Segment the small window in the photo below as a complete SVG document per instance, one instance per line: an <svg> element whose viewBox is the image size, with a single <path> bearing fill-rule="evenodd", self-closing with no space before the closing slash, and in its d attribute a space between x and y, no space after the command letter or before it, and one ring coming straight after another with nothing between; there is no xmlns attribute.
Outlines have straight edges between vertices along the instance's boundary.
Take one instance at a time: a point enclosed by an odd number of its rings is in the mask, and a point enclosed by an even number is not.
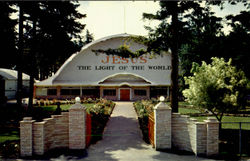
<svg viewBox="0 0 250 161"><path fill-rule="evenodd" d="M57 95L57 89L49 89L47 90L48 94L49 95Z"/></svg>
<svg viewBox="0 0 250 161"><path fill-rule="evenodd" d="M105 97L106 96L116 96L116 90L114 89L104 89L103 93Z"/></svg>
<svg viewBox="0 0 250 161"><path fill-rule="evenodd" d="M146 90L142 89L135 89L134 91L134 95L141 96L146 96L147 94Z"/></svg>

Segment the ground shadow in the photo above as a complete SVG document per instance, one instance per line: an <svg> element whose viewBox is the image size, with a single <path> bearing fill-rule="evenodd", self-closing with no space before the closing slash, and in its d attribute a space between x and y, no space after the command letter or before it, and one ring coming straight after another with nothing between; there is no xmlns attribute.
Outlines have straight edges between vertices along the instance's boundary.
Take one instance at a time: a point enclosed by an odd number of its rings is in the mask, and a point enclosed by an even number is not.
<svg viewBox="0 0 250 161"><path fill-rule="evenodd" d="M91 145L89 149L87 150L89 155L86 159L93 160L91 159L98 160L109 160L113 161L117 160L119 156L116 156L119 152L126 151L130 149L137 149L139 150L146 149L143 145L145 144L143 140L142 141L142 136L141 132L139 128L138 120L135 118L129 118L121 116L116 116L118 117L111 117L104 131L103 138L102 140L98 142L94 145Z"/></svg>

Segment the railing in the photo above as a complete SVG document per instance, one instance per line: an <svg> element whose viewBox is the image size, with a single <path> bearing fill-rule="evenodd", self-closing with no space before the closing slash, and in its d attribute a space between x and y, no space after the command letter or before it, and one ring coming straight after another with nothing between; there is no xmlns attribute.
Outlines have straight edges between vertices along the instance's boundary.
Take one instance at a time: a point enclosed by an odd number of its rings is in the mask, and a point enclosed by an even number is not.
<svg viewBox="0 0 250 161"><path fill-rule="evenodd" d="M86 116L86 147L88 147L90 145L91 141L91 115L87 113Z"/></svg>
<svg viewBox="0 0 250 161"><path fill-rule="evenodd" d="M224 155L239 156L250 156L250 122L221 122L220 125L220 133L219 137L220 141L220 154Z"/></svg>
<svg viewBox="0 0 250 161"><path fill-rule="evenodd" d="M155 147L154 138L154 122L155 124L154 116L154 112L153 112L149 114L148 121L148 132L149 140L152 146Z"/></svg>

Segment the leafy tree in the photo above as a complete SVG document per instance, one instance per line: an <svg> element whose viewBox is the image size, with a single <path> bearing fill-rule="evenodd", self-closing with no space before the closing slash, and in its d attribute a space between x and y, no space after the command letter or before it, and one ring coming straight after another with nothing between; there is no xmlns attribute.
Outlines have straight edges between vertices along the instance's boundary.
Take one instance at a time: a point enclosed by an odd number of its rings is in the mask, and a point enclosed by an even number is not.
<svg viewBox="0 0 250 161"><path fill-rule="evenodd" d="M193 105L201 108L206 109L212 113L217 119L217 120L221 122L224 113L229 112L235 111L244 106L244 99L247 82L244 72L235 68L237 67L232 66L232 62L231 58L227 63L223 58L212 57L212 63L208 64L203 61L200 67L197 63L193 63L193 65L191 73L193 73L193 76L185 77L185 83L190 87L184 90L183 94L188 102Z"/></svg>

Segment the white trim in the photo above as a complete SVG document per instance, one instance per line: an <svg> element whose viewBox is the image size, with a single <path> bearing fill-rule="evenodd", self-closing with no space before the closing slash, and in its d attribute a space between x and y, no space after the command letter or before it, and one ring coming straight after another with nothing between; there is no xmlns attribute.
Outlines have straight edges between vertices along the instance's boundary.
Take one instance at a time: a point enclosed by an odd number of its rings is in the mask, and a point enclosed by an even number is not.
<svg viewBox="0 0 250 161"><path fill-rule="evenodd" d="M98 85L103 85L99 83L106 81L105 80L116 76L123 75L131 75L135 77L137 77L144 80L146 82L151 83L149 84L145 84L147 85L154 84L152 82L141 76L133 73L125 72L127 73L116 73L112 75L110 75L104 78L97 82ZM129 85L129 86L131 85L127 82L123 82L119 84L116 85L123 85L124 83Z"/></svg>
<svg viewBox="0 0 250 161"><path fill-rule="evenodd" d="M133 100L132 99L132 91L131 93L132 89L130 88L119 88L118 91L118 100L120 100L120 90L123 89L129 89L130 91L130 100L129 101Z"/></svg>

